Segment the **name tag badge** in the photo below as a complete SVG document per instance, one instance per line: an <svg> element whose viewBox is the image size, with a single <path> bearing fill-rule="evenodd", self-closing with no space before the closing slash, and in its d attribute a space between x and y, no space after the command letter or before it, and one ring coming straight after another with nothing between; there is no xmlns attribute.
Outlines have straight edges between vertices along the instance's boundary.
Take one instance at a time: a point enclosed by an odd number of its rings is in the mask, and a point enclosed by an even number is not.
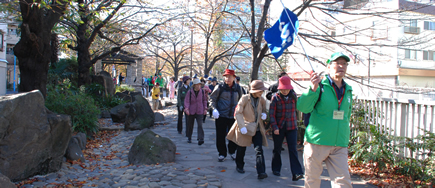
<svg viewBox="0 0 435 188"><path fill-rule="evenodd" d="M344 111L340 110L334 110L333 115L333 119L336 120L343 120L344 118Z"/></svg>

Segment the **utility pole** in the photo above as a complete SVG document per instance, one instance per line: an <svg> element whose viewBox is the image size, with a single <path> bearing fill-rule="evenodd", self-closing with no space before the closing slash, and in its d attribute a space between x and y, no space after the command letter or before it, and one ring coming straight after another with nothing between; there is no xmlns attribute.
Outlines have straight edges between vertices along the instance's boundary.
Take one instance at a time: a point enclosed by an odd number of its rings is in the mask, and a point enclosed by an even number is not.
<svg viewBox="0 0 435 188"><path fill-rule="evenodd" d="M370 71L371 59L370 55L371 51L370 47L369 49L369 53L368 64L368 84L370 84Z"/></svg>
<svg viewBox="0 0 435 188"><path fill-rule="evenodd" d="M191 27L191 53L190 68L190 78L192 78L192 73L193 65L192 67L193 61L192 56L193 58L193 27Z"/></svg>

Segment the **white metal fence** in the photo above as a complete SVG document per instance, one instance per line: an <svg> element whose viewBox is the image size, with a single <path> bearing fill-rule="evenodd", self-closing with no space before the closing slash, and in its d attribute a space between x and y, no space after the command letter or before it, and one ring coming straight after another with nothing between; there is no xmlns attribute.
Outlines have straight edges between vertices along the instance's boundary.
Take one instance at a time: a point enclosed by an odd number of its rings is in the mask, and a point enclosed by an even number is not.
<svg viewBox="0 0 435 188"><path fill-rule="evenodd" d="M364 108L364 109L370 117L364 117L366 122L375 125L382 125L385 131L391 135L412 138L425 133L421 129L435 133L434 120L434 115L435 101L422 101L398 99L378 98L379 99L358 98L354 101L359 105ZM407 157L410 157L410 153L406 149L403 154ZM420 155L418 158L422 158Z"/></svg>

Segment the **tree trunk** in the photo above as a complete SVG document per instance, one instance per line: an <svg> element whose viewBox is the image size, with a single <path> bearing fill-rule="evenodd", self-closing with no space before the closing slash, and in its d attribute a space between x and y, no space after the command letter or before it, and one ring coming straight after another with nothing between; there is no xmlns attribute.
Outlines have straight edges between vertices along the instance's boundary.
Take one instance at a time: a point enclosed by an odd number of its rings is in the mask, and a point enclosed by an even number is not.
<svg viewBox="0 0 435 188"><path fill-rule="evenodd" d="M90 58L89 48L88 41L89 34L87 34L88 28L87 23L88 25L88 20L85 16L80 19L84 22L78 26L77 39L78 37L77 42L78 42L76 50L77 50L78 72L78 87L82 86L80 85L85 85L90 83L90 68L92 65ZM85 12L87 11L83 10L81 11Z"/></svg>
<svg viewBox="0 0 435 188"><path fill-rule="evenodd" d="M44 97L46 96L46 92L47 76L52 52L50 40L51 38L51 30L58 21L65 7L58 4L52 5L53 9L33 5L33 0L26 0L28 1L20 0L20 7L22 14L21 37L19 42L14 46L14 53L19 62L20 73L20 80L19 91L24 92L31 91L36 89L40 90Z"/></svg>
<svg viewBox="0 0 435 188"><path fill-rule="evenodd" d="M90 84L90 67L92 66L88 49L84 48L79 48L78 51L78 74L78 86L89 84Z"/></svg>

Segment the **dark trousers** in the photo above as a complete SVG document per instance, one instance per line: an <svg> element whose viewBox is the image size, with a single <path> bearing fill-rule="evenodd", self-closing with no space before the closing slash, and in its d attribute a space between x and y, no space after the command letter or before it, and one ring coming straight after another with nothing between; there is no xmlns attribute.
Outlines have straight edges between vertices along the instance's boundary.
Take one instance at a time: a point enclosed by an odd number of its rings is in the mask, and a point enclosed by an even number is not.
<svg viewBox="0 0 435 188"><path fill-rule="evenodd" d="M291 171L293 175L296 174L303 174L301 165L298 159L298 154L296 146L297 144L297 129L293 130L287 130L285 127L279 130L280 134L278 135L273 134L274 147L273 151L272 162L272 171L275 171L280 172L282 164L281 159L281 150L284 137L285 139L286 137L288 148L289 156Z"/></svg>
<svg viewBox="0 0 435 188"><path fill-rule="evenodd" d="M184 111L180 111L179 107L177 107L178 113L178 119L177 130L180 134L182 132L183 128L183 123L182 123ZM187 117L186 119L186 126L187 124Z"/></svg>
<svg viewBox="0 0 435 188"><path fill-rule="evenodd" d="M258 174L263 173L265 173L265 165L263 152L262 147L262 139L263 141L262 135L260 131L257 131L255 135L252 137L252 141L254 145L254 149L256 154L256 166L257 172ZM244 159L246 148L246 147L237 146L236 160L236 164L237 168L243 169L244 167Z"/></svg>
<svg viewBox="0 0 435 188"><path fill-rule="evenodd" d="M236 152L237 146L235 143L229 140L228 143L228 150L227 149L226 142L226 137L228 132L231 128L235 121L235 119L231 119L222 117L220 117L215 121L216 133L216 145L219 155L227 156L227 150L231 155L232 154Z"/></svg>
<svg viewBox="0 0 435 188"><path fill-rule="evenodd" d="M203 123L202 118L203 120L204 115L200 114L195 114L193 115L188 115L186 116L187 120L186 127L186 138L187 136L190 141L193 133L194 123L196 119L197 125L197 139L203 141L204 139Z"/></svg>

